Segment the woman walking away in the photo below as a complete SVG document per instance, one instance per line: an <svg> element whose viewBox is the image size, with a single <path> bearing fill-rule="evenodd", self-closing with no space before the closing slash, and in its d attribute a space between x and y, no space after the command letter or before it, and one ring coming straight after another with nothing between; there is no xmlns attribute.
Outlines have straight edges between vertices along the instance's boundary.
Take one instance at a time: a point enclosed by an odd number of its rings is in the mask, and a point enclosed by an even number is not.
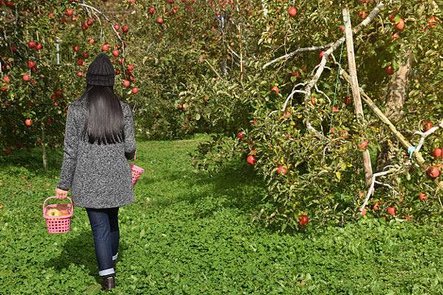
<svg viewBox="0 0 443 295"><path fill-rule="evenodd" d="M133 159L136 151L132 110L114 94L113 88L115 77L114 68L106 54L100 53L89 66L86 78L87 82L86 90L81 97L69 105L67 115L64 143L64 155L61 170L60 180L56 189L56 197L66 199L68 191L72 190L73 201L76 206L85 208L91 225L98 267L104 290L109 290L115 287L115 264L118 256L119 238L118 212L120 207L133 202L134 196L131 181L131 173L128 160Z"/></svg>

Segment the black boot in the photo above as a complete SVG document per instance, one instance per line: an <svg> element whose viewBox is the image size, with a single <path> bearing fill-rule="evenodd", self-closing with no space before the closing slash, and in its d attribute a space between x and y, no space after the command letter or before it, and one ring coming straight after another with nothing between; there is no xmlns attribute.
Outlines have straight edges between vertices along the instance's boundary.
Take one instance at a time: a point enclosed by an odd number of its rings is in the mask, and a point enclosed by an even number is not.
<svg viewBox="0 0 443 295"><path fill-rule="evenodd" d="M106 291L108 291L114 288L115 288L115 276L107 276L102 278L102 289Z"/></svg>

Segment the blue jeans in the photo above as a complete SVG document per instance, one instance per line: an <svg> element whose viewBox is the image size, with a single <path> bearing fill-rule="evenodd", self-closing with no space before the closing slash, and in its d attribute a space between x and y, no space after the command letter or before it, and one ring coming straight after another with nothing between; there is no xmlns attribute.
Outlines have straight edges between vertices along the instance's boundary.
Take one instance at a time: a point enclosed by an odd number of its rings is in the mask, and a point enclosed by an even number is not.
<svg viewBox="0 0 443 295"><path fill-rule="evenodd" d="M99 209L93 208L86 208L92 231L93 234L95 250L100 276L107 276L115 274L114 264L117 258L119 243L118 207L114 208Z"/></svg>

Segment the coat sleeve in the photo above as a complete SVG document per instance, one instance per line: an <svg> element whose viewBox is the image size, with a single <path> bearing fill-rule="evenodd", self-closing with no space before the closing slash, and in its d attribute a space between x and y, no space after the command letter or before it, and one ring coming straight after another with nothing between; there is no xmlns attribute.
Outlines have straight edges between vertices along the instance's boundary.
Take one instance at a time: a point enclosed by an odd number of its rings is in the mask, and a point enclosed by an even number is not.
<svg viewBox="0 0 443 295"><path fill-rule="evenodd" d="M129 105L125 105L123 110L124 116L124 129L125 141L124 145L125 149L125 157L129 160L134 159L136 148L135 133L134 128L134 124L132 111Z"/></svg>
<svg viewBox="0 0 443 295"><path fill-rule="evenodd" d="M64 149L63 160L60 177L60 180L57 187L64 190L68 190L71 188L77 161L77 155L79 139L79 135L78 131L79 127L76 122L75 113L71 104L68 108L67 115L65 131L64 144Z"/></svg>

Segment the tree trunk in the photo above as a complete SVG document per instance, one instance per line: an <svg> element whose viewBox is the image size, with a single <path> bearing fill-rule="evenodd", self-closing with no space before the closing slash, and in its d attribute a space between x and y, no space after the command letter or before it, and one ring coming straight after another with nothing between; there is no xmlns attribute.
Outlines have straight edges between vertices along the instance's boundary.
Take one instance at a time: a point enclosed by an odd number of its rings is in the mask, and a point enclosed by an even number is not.
<svg viewBox="0 0 443 295"><path fill-rule="evenodd" d="M391 82L386 100L386 108L385 113L388 119L394 124L400 122L404 115L403 107L405 102L408 83L409 74L411 70L412 58L412 52L408 51L406 55L406 62L400 66L398 70L394 75ZM379 144L381 145L381 150L377 158L377 171L381 171L387 165L391 164L391 159L396 156L393 152L395 145L389 138Z"/></svg>

